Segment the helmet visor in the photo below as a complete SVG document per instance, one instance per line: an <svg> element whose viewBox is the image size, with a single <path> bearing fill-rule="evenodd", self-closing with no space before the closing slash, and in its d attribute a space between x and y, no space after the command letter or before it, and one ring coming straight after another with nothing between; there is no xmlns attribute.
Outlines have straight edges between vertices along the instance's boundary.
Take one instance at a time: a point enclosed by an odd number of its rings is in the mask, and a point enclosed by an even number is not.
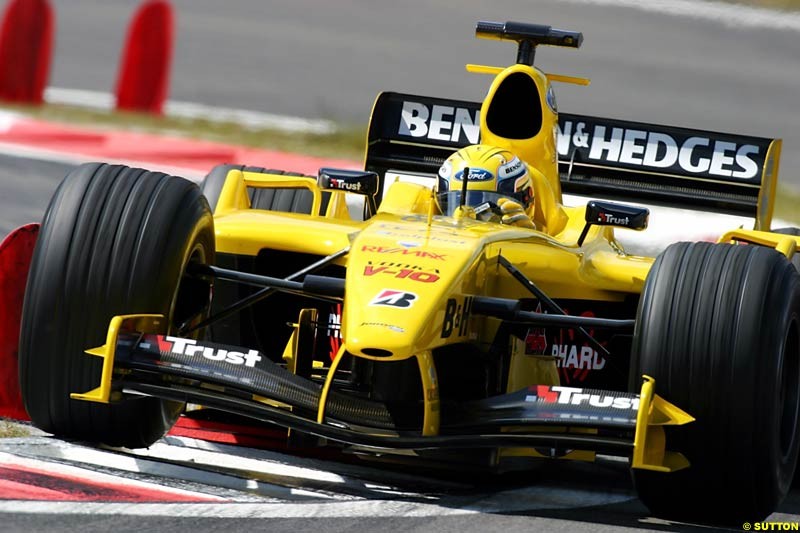
<svg viewBox="0 0 800 533"><path fill-rule="evenodd" d="M504 198L509 199L518 203L519 200L507 195L492 191L474 190L466 190L466 205L475 209L478 213L478 219L496 222L500 222L501 211L499 207L499 199ZM443 214L447 216L452 216L457 208L461 205L461 191L450 191L437 194L437 200ZM496 219L492 215L496 215Z"/></svg>

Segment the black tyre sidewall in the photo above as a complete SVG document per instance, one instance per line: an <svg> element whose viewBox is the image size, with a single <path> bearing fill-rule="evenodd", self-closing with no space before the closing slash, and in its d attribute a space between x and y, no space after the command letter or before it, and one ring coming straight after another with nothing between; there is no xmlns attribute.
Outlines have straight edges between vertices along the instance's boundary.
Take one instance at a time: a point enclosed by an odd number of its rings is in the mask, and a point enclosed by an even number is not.
<svg viewBox="0 0 800 533"><path fill-rule="evenodd" d="M784 228L769 230L775 233L793 236L800 236L800 228L792 227L788 227ZM795 254L792 259L792 263L799 272L800 270L800 247L798 247L798 250Z"/></svg>
<svg viewBox="0 0 800 533"><path fill-rule="evenodd" d="M253 307L248 307L233 315L210 326L207 332L210 338L216 342L237 345L258 344L259 332L268 329L256 318ZM309 213L312 199L309 191L288 189L268 189L249 189L250 202L253 209L277 210L295 213ZM229 172L233 170L300 177L309 177L300 173L276 169L238 164L222 164L213 167L200 184L201 190L207 199L212 210L215 209ZM212 306L212 313L215 314L254 292L253 288L243 285L223 284L216 286ZM255 258L221 253L217 258L220 267L249 272L255 272ZM272 275L269 271L258 273ZM273 301L281 296L272 296ZM264 335L270 336L266 331Z"/></svg>
<svg viewBox="0 0 800 533"><path fill-rule="evenodd" d="M798 444L796 391L800 376L796 342L791 353L783 353L787 334L797 339L800 308L800 278L783 256L765 247L682 243L670 246L654 263L642 294L633 344L631 386L637 390L642 373L656 378L656 393L695 416L697 421L681 428L668 428L667 447L685 454L693 466L671 475L634 470L634 478L640 497L655 513L670 518L739 523L743 520L760 520L775 509L789 489L797 460ZM795 394L791 402L795 425L786 438L786 454L781 451L780 427L781 407L778 396L782 369L792 374Z"/></svg>
<svg viewBox="0 0 800 533"><path fill-rule="evenodd" d="M107 405L70 399L69 393L84 392L99 386L101 359L84 354L84 350L104 344L110 318L122 314L159 313L171 317L184 267L193 253L210 263L214 260L213 220L207 204L196 185L184 179L138 169L95 163L79 166L64 179L48 207L34 253L26 292L20 339L20 382L26 408L36 426L60 436L131 447L147 446L162 436L173 424L183 405L146 397Z"/></svg>
<svg viewBox="0 0 800 533"><path fill-rule="evenodd" d="M244 170L244 165L223 164L215 166L205 177L200 184L201 191L206 198L212 212L215 210L226 178L229 171L234 169L239 170Z"/></svg>
<svg viewBox="0 0 800 533"><path fill-rule="evenodd" d="M230 164L223 164L213 167L200 184L201 190L207 199L212 212L215 210L223 187L228 174L231 170L237 170L249 172L265 173L300 177L305 175L300 173L254 166ZM249 191L253 208L275 210L280 206L283 210L290 212L304 212L305 201L301 201L302 195L309 196L303 191L292 190L257 189Z"/></svg>

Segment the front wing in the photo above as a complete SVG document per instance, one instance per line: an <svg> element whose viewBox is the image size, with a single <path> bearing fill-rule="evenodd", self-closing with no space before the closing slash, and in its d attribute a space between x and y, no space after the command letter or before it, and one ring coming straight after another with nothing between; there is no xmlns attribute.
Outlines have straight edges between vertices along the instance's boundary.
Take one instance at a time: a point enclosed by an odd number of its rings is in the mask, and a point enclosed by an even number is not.
<svg viewBox="0 0 800 533"><path fill-rule="evenodd" d="M436 435L422 435L418 429L397 427L390 411L384 404L351 394L325 388L319 383L294 374L255 350L168 336L159 331L166 321L160 315L126 315L112 318L105 345L86 352L104 359L101 383L92 391L71 394L74 399L107 403L122 400L126 395L141 394L194 403L247 416L342 443L377 449L417 449L496 447L537 447L578 449L631 457L632 467L667 472L685 468L689 463L680 453L666 451L663 426L684 424L694 420L691 416L654 394L655 381L645 375L640 394L541 385L533 386L511 393L455 406L442 405L441 424Z"/></svg>

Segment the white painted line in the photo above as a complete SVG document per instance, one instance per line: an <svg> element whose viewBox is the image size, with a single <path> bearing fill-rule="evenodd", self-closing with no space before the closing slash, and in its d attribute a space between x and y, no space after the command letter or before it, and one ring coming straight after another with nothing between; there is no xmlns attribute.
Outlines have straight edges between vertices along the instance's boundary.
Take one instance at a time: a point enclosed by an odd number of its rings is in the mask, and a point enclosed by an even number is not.
<svg viewBox="0 0 800 533"><path fill-rule="evenodd" d="M89 465L132 473L207 485L209 493L214 493L214 489L220 487L242 493L235 497L235 501L263 501L263 496L283 501L288 500L318 500L331 498L327 494L277 485L236 475L235 472L223 473L159 461L154 461L134 456L95 449L63 442L49 440L21 450L32 454L41 459L50 458L77 464ZM177 456L164 458L175 461L183 459ZM261 497L248 497L249 493ZM6 447L10 452L15 449ZM217 494L221 497L229 495ZM185 460L192 462L191 458Z"/></svg>
<svg viewBox="0 0 800 533"><path fill-rule="evenodd" d="M173 101L167 101L165 107L165 115L183 118L236 123L245 128L258 129L272 129L289 132L324 134L330 134L336 132L336 127L332 122L319 119L309 119L244 110L220 107L212 107L197 103Z"/></svg>
<svg viewBox="0 0 800 533"><path fill-rule="evenodd" d="M55 514L91 513L104 515L161 516L269 517L276 518L311 517L372 517L409 516L423 517L575 508L615 504L636 498L631 489L599 491L591 489L558 487L541 480L537 485L498 491L461 493L456 495L409 492L394 492L386 484L385 473L391 478L393 474L379 469L367 469L372 476L362 481L348 479L338 474L355 467L332 462L284 456L307 466L311 463L327 468L328 472L290 464L281 464L263 457L285 457L280 453L238 448L238 453L256 456L246 457L160 443L150 449L164 462L100 450L52 439L17 439L2 446L8 453L0 451L0 463L15 463L34 465L40 469L66 472L82 477L93 476L119 483L136 483L157 488L163 487L152 482L152 477L163 477L191 482L212 483L223 480L221 491L215 494L225 503L119 503L86 502L79 505L63 505L59 502L21 501L0 501L0 512ZM253 495L261 493L250 485L258 482L248 478L246 469L256 467L250 477L257 477L257 472L282 472L310 479L343 479L345 485L358 483L364 492L365 498L355 498L347 493L337 494L334 488L327 502L317 492L284 490L284 494L268 491L263 495L279 499L254 503ZM199 469L192 474L191 462L206 467L209 460L218 460L218 475ZM147 475L146 482L111 475L115 470ZM108 469L108 474L77 468L82 464ZM226 478L240 477L247 487L231 486ZM37 459L12 455L16 448L24 449L26 454L35 454ZM228 487L243 491L242 498L224 491ZM183 461L184 465L169 464L169 459ZM55 463L43 459L55 459L69 464ZM204 492L183 491L187 494L208 494ZM313 498L299 497L304 492ZM180 490L165 486L164 490Z"/></svg>
<svg viewBox="0 0 800 533"><path fill-rule="evenodd" d="M279 463L234 456L216 452L185 448L181 448L158 442L145 449L128 450L136 456L154 459L186 462L190 461L200 466L214 466L236 472L256 473L282 477L344 485L347 480L341 476L331 472Z"/></svg>
<svg viewBox="0 0 800 533"><path fill-rule="evenodd" d="M800 31L800 13L784 11L713 1L681 0L564 0L571 3L616 7L622 7L689 18L715 22L729 27L742 28L764 28L774 30Z"/></svg>
<svg viewBox="0 0 800 533"><path fill-rule="evenodd" d="M12 442L0 442L0 451L40 461L56 461L83 467L91 467L125 472L148 482L164 482L171 486L182 483L200 485L183 487L192 490L199 490L236 502L296 501L301 502L332 500L343 500L415 498L418 502L435 496L392 486L399 478L416 488L424 484L426 491L433 482L408 475L404 476L376 468L368 469L342 463L299 457L273 452L226 445L214 450L216 443L178 437L168 437L146 449L133 450L110 448L106 450L50 439L23 439ZM436 493L458 485L444 481L436 484Z"/></svg>
<svg viewBox="0 0 800 533"><path fill-rule="evenodd" d="M182 447L217 452L232 456L245 457L259 461L286 463L311 469L330 471L335 470L337 474L347 478L370 479L374 482L379 477L381 482L381 488L388 489L388 483L403 485L412 484L416 486L424 485L426 490L442 491L450 489L463 490L469 486L455 481L431 478L414 473L406 473L383 469L379 465L366 463L358 464L332 462L321 459L290 455L277 451L253 448L248 448L187 437L168 436L163 438L160 442L176 447Z"/></svg>
<svg viewBox="0 0 800 533"><path fill-rule="evenodd" d="M228 473L278 484L307 486L311 490L325 491L335 495L339 499L372 499L386 497L412 497L416 499L431 498L417 492L410 492L389 484L396 475L376 469L368 471L362 469L360 477L353 477L356 470L348 465L291 456L274 452L256 453L259 451L227 446L217 451L195 447L185 447L172 445L179 437L169 437L145 449L124 450L132 455L166 461L177 461L203 468L221 469ZM424 485L426 480L416 480L415 486ZM319 500L321 494L314 493ZM442 489L443 484L436 488Z"/></svg>
<svg viewBox="0 0 800 533"><path fill-rule="evenodd" d="M44 98L47 103L66 105L71 105L105 111L111 111L115 103L114 96L110 93L97 91L74 89L51 87L46 87L44 94Z"/></svg>
<svg viewBox="0 0 800 533"><path fill-rule="evenodd" d="M330 121L318 119L308 119L246 110L211 106L198 103L169 100L165 104L165 115L179 118L207 120L217 122L234 122L246 128L257 129L272 129L288 132L326 134L336 132L336 126ZM111 93L87 90L52 87L47 87L44 96L48 103L78 106L99 110L111 110L114 106L114 97Z"/></svg>

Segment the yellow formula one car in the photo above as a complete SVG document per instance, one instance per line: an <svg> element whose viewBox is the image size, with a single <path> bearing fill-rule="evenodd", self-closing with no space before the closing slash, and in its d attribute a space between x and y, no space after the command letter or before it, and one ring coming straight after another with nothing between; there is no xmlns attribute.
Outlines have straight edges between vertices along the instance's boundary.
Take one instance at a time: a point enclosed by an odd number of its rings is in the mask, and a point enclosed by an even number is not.
<svg viewBox="0 0 800 533"><path fill-rule="evenodd" d="M148 446L169 430L187 402L242 415L288 429L294 438L358 451L413 456L441 464L504 467L546 458L593 460L597 453L629 458L639 498L658 516L716 522L761 520L772 512L788 492L797 462L800 397L800 278L791 260L800 241L795 230L769 231L781 141L557 113L552 81L587 84L587 80L543 73L532 65L537 45L580 47L582 34L534 24L479 22L477 36L517 42L517 63L507 68L469 65L469 71L495 75L482 104L384 92L376 100L369 129L365 171L322 169L316 177L230 165L216 167L201 185L160 173L103 164L85 164L69 174L55 193L42 223L28 278L19 346L20 381L25 405L35 425L58 436L132 447ZM714 242L672 244L655 259L627 254L615 238L615 228L645 230L649 214L645 208L596 200L568 209L561 193L675 205L751 216L755 229L733 229Z"/></svg>

